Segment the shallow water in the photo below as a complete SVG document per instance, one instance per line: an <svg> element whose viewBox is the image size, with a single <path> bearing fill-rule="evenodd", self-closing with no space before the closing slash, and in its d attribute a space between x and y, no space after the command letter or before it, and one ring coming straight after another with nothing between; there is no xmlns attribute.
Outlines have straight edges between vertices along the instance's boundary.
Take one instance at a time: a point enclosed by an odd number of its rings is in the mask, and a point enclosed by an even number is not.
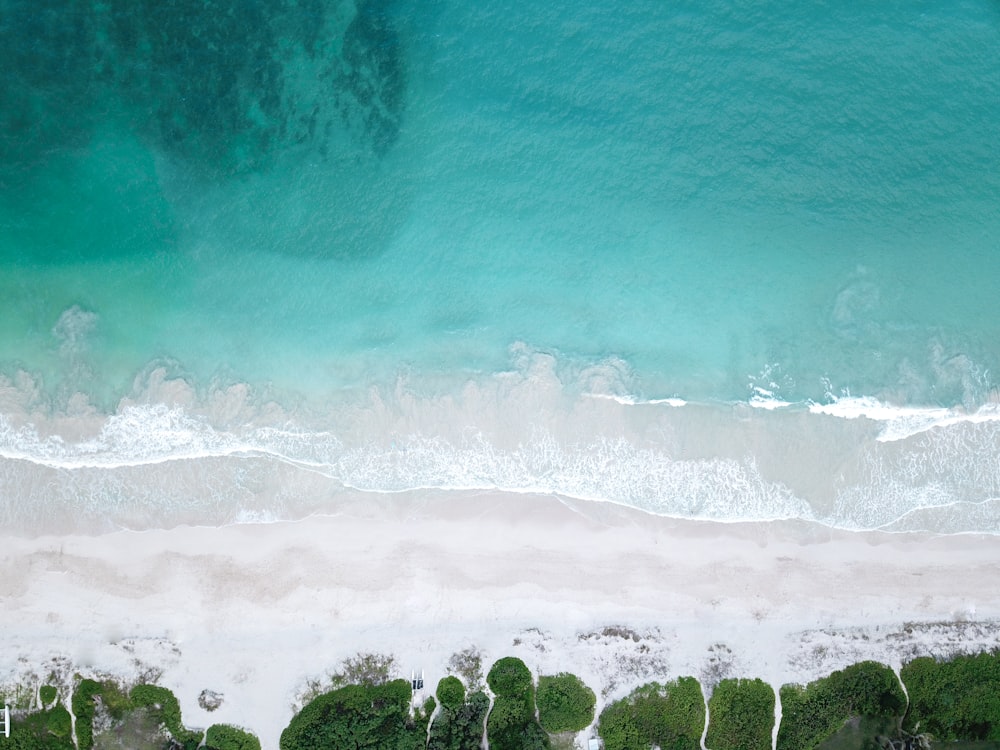
<svg viewBox="0 0 1000 750"><path fill-rule="evenodd" d="M202 0L175 3L0 0L4 108L0 118L0 500L7 524L31 530L68 514L89 527L282 517L330 507L341 491L494 487L611 500L671 515L718 519L804 517L841 527L990 532L1000 529L995 378L1000 352L994 289L1000 274L1000 151L993 124L1000 119L1000 6L991 1L891 3L860 9L786 3L519 3L500 11L450 1L240 0L225 14Z"/></svg>

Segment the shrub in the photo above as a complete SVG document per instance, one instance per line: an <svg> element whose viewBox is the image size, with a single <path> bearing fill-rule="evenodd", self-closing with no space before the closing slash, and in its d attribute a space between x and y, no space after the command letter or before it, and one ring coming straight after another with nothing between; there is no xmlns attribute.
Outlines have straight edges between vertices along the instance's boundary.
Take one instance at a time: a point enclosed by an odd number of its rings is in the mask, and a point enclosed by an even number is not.
<svg viewBox="0 0 1000 750"><path fill-rule="evenodd" d="M166 728L172 737L186 748L190 746L197 747L201 740L201 733L186 730L181 721L181 713L178 701L174 695L169 689L159 686L147 684L134 686L129 695L130 704L135 708L150 708L155 716Z"/></svg>
<svg viewBox="0 0 1000 750"><path fill-rule="evenodd" d="M373 653L358 653L353 657L349 657L342 662L340 671L330 676L333 687L339 687L350 684L381 685L389 682L392 674L397 668L394 656L389 655Z"/></svg>
<svg viewBox="0 0 1000 750"><path fill-rule="evenodd" d="M102 688L101 684L91 679L82 679L73 692L72 701L73 714L76 718L76 731L77 739L80 750L90 750L93 746L93 719L95 710L94 697L101 694Z"/></svg>
<svg viewBox="0 0 1000 750"><path fill-rule="evenodd" d="M449 710L456 710L465 701L465 689L462 683L457 677L451 676L447 676L439 681L436 692L437 697L442 707Z"/></svg>
<svg viewBox="0 0 1000 750"><path fill-rule="evenodd" d="M411 695L411 684L405 680L394 680L381 685L348 685L318 696L303 707L281 734L279 745L282 750L326 750L330 748L391 748L395 750L414 750L424 747L426 737L411 723L409 710Z"/></svg>
<svg viewBox="0 0 1000 750"><path fill-rule="evenodd" d="M535 720L533 712L525 709L525 705L513 698L497 698L487 720L487 737L491 750L546 750L550 747L548 737Z"/></svg>
<svg viewBox="0 0 1000 750"><path fill-rule="evenodd" d="M205 735L205 750L261 750L260 742L256 736L240 728L231 725L218 724L210 726Z"/></svg>
<svg viewBox="0 0 1000 750"><path fill-rule="evenodd" d="M428 726L437 704L433 696L429 696L420 707L415 710L412 719L413 729L425 737L427 736Z"/></svg>
<svg viewBox="0 0 1000 750"><path fill-rule="evenodd" d="M598 732L604 741L606 750L646 750L655 745L664 750L698 750L705 719L704 701L700 685L694 677L683 677L666 684L651 683L637 689L627 697L607 706L600 715Z"/></svg>
<svg viewBox="0 0 1000 750"><path fill-rule="evenodd" d="M905 720L908 731L928 733L940 742L967 740L1000 741L1000 651L970 656L960 656L945 662L939 662L927 657L915 659L901 669L901 678L909 691L910 704Z"/></svg>
<svg viewBox="0 0 1000 750"><path fill-rule="evenodd" d="M180 706L176 698L169 689L154 685L146 684L134 686L129 695L133 708L145 707L153 709L157 716L171 733L175 735L182 731Z"/></svg>
<svg viewBox="0 0 1000 750"><path fill-rule="evenodd" d="M57 737L62 738L66 738L72 745L72 719L68 710L63 705L59 705L45 712L46 718L46 728L48 732Z"/></svg>
<svg viewBox="0 0 1000 750"><path fill-rule="evenodd" d="M468 696L466 700L453 710L443 705L431 726L429 740L427 746L427 750L481 750L485 721L489 707L489 698L480 690Z"/></svg>
<svg viewBox="0 0 1000 750"><path fill-rule="evenodd" d="M833 673L828 677L815 681L807 686L786 685L781 688L782 718L778 733L777 750L811 750L835 733L852 717L892 717L900 715L905 705L905 697L894 673L886 666L867 660Z"/></svg>
<svg viewBox="0 0 1000 750"><path fill-rule="evenodd" d="M7 750L74 750L70 726L70 716L67 710L60 706L57 710L36 712L21 719L12 719L10 738L0 737L0 748Z"/></svg>
<svg viewBox="0 0 1000 750"><path fill-rule="evenodd" d="M103 706L114 719L121 720L133 709L133 705L128 696L118 684L112 681L108 680L101 683L100 688L100 695Z"/></svg>
<svg viewBox="0 0 1000 750"><path fill-rule="evenodd" d="M49 685L45 685L40 688L39 693L41 703L43 707L51 705L57 699L57 689L53 686Z"/></svg>
<svg viewBox="0 0 1000 750"><path fill-rule="evenodd" d="M534 693L531 673L523 661L514 657L505 657L496 662L487 674L487 682L495 694L496 699L487 719L487 736L491 750L539 750L550 747L548 737L535 719L535 708Z"/></svg>
<svg viewBox="0 0 1000 750"><path fill-rule="evenodd" d="M772 743L772 730L774 722L775 697L773 689L761 680L742 680L729 679L719 682L709 701L709 725L705 746L730 750L770 750Z"/></svg>
<svg viewBox="0 0 1000 750"><path fill-rule="evenodd" d="M539 712L539 722L546 731L552 733L583 730L593 722L596 697L593 691L574 675L565 672L554 676L541 676L539 679L536 700Z"/></svg>
<svg viewBox="0 0 1000 750"><path fill-rule="evenodd" d="M487 683L495 695L511 697L532 691L532 675L523 661L515 657L506 657L498 660L490 670L487 676Z"/></svg>

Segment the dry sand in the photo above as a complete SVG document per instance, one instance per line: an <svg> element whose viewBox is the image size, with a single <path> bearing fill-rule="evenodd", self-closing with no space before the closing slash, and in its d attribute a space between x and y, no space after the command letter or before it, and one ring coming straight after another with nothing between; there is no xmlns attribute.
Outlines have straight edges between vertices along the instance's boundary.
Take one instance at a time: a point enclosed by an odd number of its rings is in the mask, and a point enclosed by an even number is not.
<svg viewBox="0 0 1000 750"><path fill-rule="evenodd" d="M774 684L812 679L867 657L895 665L920 653L942 655L1000 645L1000 538L840 533L800 523L720 524L673 521L605 504L564 503L555 498L494 494L429 493L361 499L335 516L315 517L300 522L37 538L0 538L0 684L59 673L109 674L130 680L156 676L180 698L185 723L193 728L219 722L241 724L259 735L265 748L274 748L309 678L322 678L358 651L395 655L401 676L424 669L428 692L444 674L450 654L468 647L481 649L485 669L500 656L519 655L536 673L575 672L597 691L600 705L649 680L693 674L709 685L725 676L761 677ZM205 688L224 694L223 706L211 714L198 706L197 696Z"/></svg>

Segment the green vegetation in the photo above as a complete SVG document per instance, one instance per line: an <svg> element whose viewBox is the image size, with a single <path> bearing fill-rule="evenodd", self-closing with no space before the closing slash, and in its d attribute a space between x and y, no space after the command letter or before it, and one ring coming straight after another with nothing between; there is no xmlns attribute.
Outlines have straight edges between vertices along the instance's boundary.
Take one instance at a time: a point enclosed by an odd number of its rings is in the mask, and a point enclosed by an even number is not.
<svg viewBox="0 0 1000 750"><path fill-rule="evenodd" d="M535 703L532 676L524 662L514 657L504 657L495 663L487 676L487 682L496 697L487 720L487 736L491 750L548 750L549 738L535 719Z"/></svg>
<svg viewBox="0 0 1000 750"><path fill-rule="evenodd" d="M71 716L64 706L59 705L52 709L35 712L22 719L12 719L10 738L0 737L0 746L8 750L74 750L71 728Z"/></svg>
<svg viewBox="0 0 1000 750"><path fill-rule="evenodd" d="M413 725L415 731L425 738L427 737L429 723L437 705L434 697L432 696L426 699L422 706L414 710Z"/></svg>
<svg viewBox="0 0 1000 750"><path fill-rule="evenodd" d="M567 673L539 677L537 691L530 671L522 660L510 656L496 661L485 680L495 695L494 704L481 689L469 692L457 676L441 678L435 692L441 707L430 724L438 702L430 696L415 710L410 709L413 695L409 681L385 679L395 663L391 658L364 653L346 662L336 680L352 677L359 680L317 696L296 715L281 736L280 750L325 750L332 747L365 750L480 750L485 732L492 750L570 750L574 734L592 723L596 696L578 677ZM896 675L886 666L867 660L808 684L781 687L782 719L777 738L777 750L876 750L907 745L952 750L1000 750L1000 655L999 651L941 661L919 657L902 668L911 703L904 719L905 696ZM0 750L197 750L203 735L183 727L179 702L169 689L150 684L136 685L127 695L117 683L78 678L72 696L76 735L71 713L61 702L58 688L50 684L39 687L37 677L2 689L23 703L14 706L10 738L0 742ZM665 684L650 683L602 710L598 728L606 750L698 750L706 713L699 683L687 676ZM716 750L769 750L776 702L773 690L762 680L721 680L711 696L706 745ZM251 733L233 725L215 724L204 735L205 750L260 750L260 741ZM94 737L95 713L106 730Z"/></svg>
<svg viewBox="0 0 1000 750"><path fill-rule="evenodd" d="M181 719L181 713L178 701L171 691L159 686L145 684L136 686L130 691L129 698L133 708L148 708L152 710L154 715L167 730L173 738L187 750L193 750L199 746L202 738L201 733L184 729Z"/></svg>
<svg viewBox="0 0 1000 750"><path fill-rule="evenodd" d="M770 750L772 730L774 722L775 697L773 689L761 680L747 680L725 679L716 686L709 701L709 725L705 744L711 748L721 750Z"/></svg>
<svg viewBox="0 0 1000 750"><path fill-rule="evenodd" d="M100 695L103 706L112 718L119 721L123 719L135 710L135 709L129 697L123 688L113 681L107 680L100 684Z"/></svg>
<svg viewBox="0 0 1000 750"><path fill-rule="evenodd" d="M93 746L93 721L95 709L94 697L100 695L102 690L101 684L91 679L82 679L73 692L72 701L73 713L76 717L76 731L78 743L80 750L90 750Z"/></svg>
<svg viewBox="0 0 1000 750"><path fill-rule="evenodd" d="M94 742L94 750L175 750L180 746L172 739L166 739L160 722L150 709L139 708L126 713L122 719L114 721L111 725L99 732L95 731Z"/></svg>
<svg viewBox="0 0 1000 750"><path fill-rule="evenodd" d="M894 673L885 666L869 660L836 672L807 686L786 685L781 688L782 717L777 740L777 750L811 750L836 733L850 718L871 717L900 717L905 706L905 697Z"/></svg>
<svg viewBox="0 0 1000 750"><path fill-rule="evenodd" d="M58 705L47 711L42 713L46 716L46 729L52 735L66 742L61 744L72 744L72 719L68 710L62 705Z"/></svg>
<svg viewBox="0 0 1000 750"><path fill-rule="evenodd" d="M1000 741L1000 651L972 656L960 656L947 661L939 662L927 657L915 659L902 668L901 677L908 690L910 703L905 719L905 727L912 732L929 733L936 741L977 740Z"/></svg>
<svg viewBox="0 0 1000 750"><path fill-rule="evenodd" d="M82 679L74 690L72 703L76 721L76 732L79 750L91 750L94 746L93 724L96 707L95 699L99 697L104 708L113 719L121 721L138 710L147 709L151 718L159 725L164 726L177 746L190 750L198 747L202 738L201 733L185 729L181 721L181 713L177 699L169 689L153 685L136 685L127 696L116 684L110 681L100 683L90 679Z"/></svg>
<svg viewBox="0 0 1000 750"><path fill-rule="evenodd" d="M53 686L49 685L45 685L40 688L39 693L40 700L43 707L46 707L54 703L57 697L57 689Z"/></svg>
<svg viewBox="0 0 1000 750"><path fill-rule="evenodd" d="M609 705L600 713L599 732L607 750L648 750L655 745L664 750L698 750L705 719L704 700L699 682L694 677L684 677L666 684L651 683L639 688L625 698Z"/></svg>
<svg viewBox="0 0 1000 750"><path fill-rule="evenodd" d="M329 748L363 748L401 750L414 750L424 747L426 735L413 721L410 715L411 686L407 680L395 680L379 685L347 685L314 698L294 717L282 734L279 743L281 750L325 750Z"/></svg>
<svg viewBox="0 0 1000 750"><path fill-rule="evenodd" d="M576 676L568 673L561 673L554 676L541 676L539 679L536 699L539 712L539 723L548 733L555 733L582 730L591 724L594 718L594 710L596 699L595 693Z"/></svg>
<svg viewBox="0 0 1000 750"><path fill-rule="evenodd" d="M431 725L427 750L479 750L482 745L484 726L489 707L489 698L481 691L472 692L466 699L463 692L463 698L457 705L446 703L445 694L452 701L455 696L453 683L448 682L443 695L441 686L451 679L461 685L460 681L452 676L439 681L438 696L441 701L441 709Z"/></svg>
<svg viewBox="0 0 1000 750"><path fill-rule="evenodd" d="M465 700L465 689L462 683L457 677L451 676L447 676L439 681L436 693L439 702L444 709L455 710L462 705Z"/></svg>
<svg viewBox="0 0 1000 750"><path fill-rule="evenodd" d="M260 742L256 736L240 728L231 725L218 724L210 726L205 735L205 750L261 750Z"/></svg>
<svg viewBox="0 0 1000 750"><path fill-rule="evenodd" d="M892 740L898 743L907 739L899 733L898 718L860 717L847 722L836 733L821 743L816 750L887 750L886 742ZM958 750L950 747L949 750Z"/></svg>
<svg viewBox="0 0 1000 750"><path fill-rule="evenodd" d="M505 657L498 660L490 670L487 676L487 682L490 688L496 696L506 696L511 697L533 693L533 682L531 673L523 661L515 657Z"/></svg>

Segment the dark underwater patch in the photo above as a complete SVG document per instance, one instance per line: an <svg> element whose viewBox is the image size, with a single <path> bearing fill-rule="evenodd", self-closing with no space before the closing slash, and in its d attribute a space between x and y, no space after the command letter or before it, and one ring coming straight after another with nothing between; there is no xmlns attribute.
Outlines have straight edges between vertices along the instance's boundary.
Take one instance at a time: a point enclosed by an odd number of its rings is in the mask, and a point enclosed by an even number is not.
<svg viewBox="0 0 1000 750"><path fill-rule="evenodd" d="M280 168L295 171L295 164L374 162L383 160L398 140L406 99L405 63L394 17L386 0L111 0L103 4L73 0L0 0L0 225L16 231L0 247L0 256L31 256L31 260L83 259L174 246L178 231L151 156L141 169L127 163L128 154L107 148L108 140L135 144L174 163L190 189ZM85 184L81 180L95 175L96 160L109 154L122 160L105 162L109 175ZM101 236L101 214L116 200L110 236ZM66 229L52 234L35 225L45 220ZM143 231L144 211L156 207L148 222L154 231ZM105 143L103 156L97 152L97 143Z"/></svg>
<svg viewBox="0 0 1000 750"><path fill-rule="evenodd" d="M362 2L344 29L339 18L350 15L350 6L313 0L238 0L227 3L204 0L181 2L112 0L111 38L123 58L117 88L133 105L136 128L148 134L165 150L219 176L266 168L284 149L304 147L323 158L336 146L337 136L345 127L358 146L382 157L397 139L405 98L404 65L394 23L385 2Z"/></svg>

